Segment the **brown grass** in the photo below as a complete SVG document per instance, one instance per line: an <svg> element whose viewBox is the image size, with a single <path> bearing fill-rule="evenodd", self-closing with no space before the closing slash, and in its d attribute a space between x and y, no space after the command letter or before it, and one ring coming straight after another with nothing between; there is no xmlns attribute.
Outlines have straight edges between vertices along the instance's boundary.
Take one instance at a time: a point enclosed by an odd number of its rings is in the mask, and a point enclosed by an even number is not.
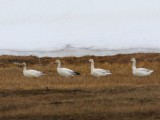
<svg viewBox="0 0 160 120"><path fill-rule="evenodd" d="M133 54L129 55L122 55L99 57L92 56L80 57L50 58L48 57L40 58L32 56L25 57L17 56L0 56L0 63L1 64L0 71L0 97L1 95L0 104L0 119L4 120L9 119L41 120L66 120L70 119L75 120L81 120L85 119L89 120L108 119L117 119L136 120L149 119L147 120L156 119L160 119L159 109L160 105L160 99L159 95L160 87L160 70L159 72L160 64L160 54ZM133 77L131 71L131 66L130 59L134 56L137 60L137 66L149 68L155 70L155 71L151 76L142 78ZM22 68L13 64L15 61L28 63L28 68L36 69L44 72L48 74L40 78L25 78L22 73ZM80 72L81 74L80 76L76 76L72 78L64 78L59 76L56 71L56 64L54 63L55 59L61 59L63 66L67 67ZM98 67L111 70L113 74L109 76L100 78L95 78L90 75L90 65L87 60L91 58L95 59L95 66Z"/></svg>

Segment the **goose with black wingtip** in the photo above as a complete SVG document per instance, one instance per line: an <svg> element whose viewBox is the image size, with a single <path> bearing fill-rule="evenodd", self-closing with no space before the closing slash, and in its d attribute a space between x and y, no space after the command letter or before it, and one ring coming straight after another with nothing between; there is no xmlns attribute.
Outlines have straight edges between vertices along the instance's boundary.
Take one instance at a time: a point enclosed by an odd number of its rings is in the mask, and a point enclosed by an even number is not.
<svg viewBox="0 0 160 120"><path fill-rule="evenodd" d="M23 65L23 73L25 77L31 77L29 78L34 77L35 78L40 77L44 75L46 75L46 74L40 71L34 70L33 69L27 70L27 64L25 62L21 65Z"/></svg>
<svg viewBox="0 0 160 120"><path fill-rule="evenodd" d="M101 68L95 68L94 65L94 60L93 59L89 59L89 61L91 64L91 75L97 77L106 76L112 74L109 70L99 69Z"/></svg>
<svg viewBox="0 0 160 120"><path fill-rule="evenodd" d="M155 71L144 68L137 68L136 65L136 59L134 58L131 59L132 65L132 72L134 76L143 77L144 76L148 76Z"/></svg>
<svg viewBox="0 0 160 120"><path fill-rule="evenodd" d="M62 69L61 64L60 60L59 60L54 61L58 64L57 69L58 74L61 76L66 77L70 77L78 75L80 75L80 73L67 68L63 68Z"/></svg>

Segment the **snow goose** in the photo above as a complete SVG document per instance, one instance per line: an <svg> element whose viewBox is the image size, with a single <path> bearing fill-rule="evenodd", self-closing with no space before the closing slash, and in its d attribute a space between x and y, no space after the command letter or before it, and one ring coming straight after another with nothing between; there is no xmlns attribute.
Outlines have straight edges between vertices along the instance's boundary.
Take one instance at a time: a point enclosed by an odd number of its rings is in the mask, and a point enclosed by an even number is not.
<svg viewBox="0 0 160 120"><path fill-rule="evenodd" d="M149 76L153 71L154 70L150 70L145 68L136 68L136 59L134 58L131 59L132 63L132 72L134 76L140 76L138 77Z"/></svg>
<svg viewBox="0 0 160 120"><path fill-rule="evenodd" d="M27 66L26 63L23 63L23 73L25 77L39 77L46 74L44 74L44 73L40 71L34 70L30 69L32 70L27 70Z"/></svg>
<svg viewBox="0 0 160 120"><path fill-rule="evenodd" d="M80 75L80 73L79 73L67 68L63 68L62 69L61 64L60 60L59 60L54 61L58 64L57 69L58 74L64 77L68 77L78 75Z"/></svg>
<svg viewBox="0 0 160 120"><path fill-rule="evenodd" d="M97 68L94 68L94 60L93 59L89 59L89 61L91 64L91 75L96 76L94 77L106 76L111 74L112 73L108 70L101 69Z"/></svg>

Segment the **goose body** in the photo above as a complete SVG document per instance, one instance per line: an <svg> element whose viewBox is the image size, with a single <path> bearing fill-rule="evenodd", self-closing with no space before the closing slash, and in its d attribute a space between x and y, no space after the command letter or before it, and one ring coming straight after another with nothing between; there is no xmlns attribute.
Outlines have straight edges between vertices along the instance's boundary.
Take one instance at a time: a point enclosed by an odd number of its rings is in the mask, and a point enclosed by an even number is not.
<svg viewBox="0 0 160 120"><path fill-rule="evenodd" d="M153 70L151 70L144 68L136 68L136 62L135 58L133 58L131 59L132 63L132 72L134 76L142 77L145 76L149 76L152 72L153 74Z"/></svg>
<svg viewBox="0 0 160 120"><path fill-rule="evenodd" d="M39 77L46 74L43 73L43 72L35 70L29 69L31 70L27 70L27 67L26 63L23 63L23 73L25 77Z"/></svg>
<svg viewBox="0 0 160 120"><path fill-rule="evenodd" d="M58 60L54 61L58 64L57 69L57 71L60 76L67 77L71 77L76 75L80 75L80 73L79 73L67 68L63 68L62 69L61 64L60 60Z"/></svg>
<svg viewBox="0 0 160 120"><path fill-rule="evenodd" d="M90 59L89 61L91 64L91 75L97 77L110 75L112 73L108 70L101 69L97 68L94 68L94 63L93 59Z"/></svg>

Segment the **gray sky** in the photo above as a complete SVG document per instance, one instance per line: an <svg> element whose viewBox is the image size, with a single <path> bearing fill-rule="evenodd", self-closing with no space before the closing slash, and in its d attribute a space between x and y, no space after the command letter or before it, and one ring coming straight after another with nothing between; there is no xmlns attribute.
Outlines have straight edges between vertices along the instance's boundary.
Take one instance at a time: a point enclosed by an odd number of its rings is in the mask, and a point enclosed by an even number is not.
<svg viewBox="0 0 160 120"><path fill-rule="evenodd" d="M66 44L84 45L84 46L89 44L94 46L95 45L110 47L127 47L125 46L134 47L141 47L146 46L159 47L157 43L160 43L160 0L0 0L0 48L15 49L29 49L50 48L61 45Z"/></svg>

